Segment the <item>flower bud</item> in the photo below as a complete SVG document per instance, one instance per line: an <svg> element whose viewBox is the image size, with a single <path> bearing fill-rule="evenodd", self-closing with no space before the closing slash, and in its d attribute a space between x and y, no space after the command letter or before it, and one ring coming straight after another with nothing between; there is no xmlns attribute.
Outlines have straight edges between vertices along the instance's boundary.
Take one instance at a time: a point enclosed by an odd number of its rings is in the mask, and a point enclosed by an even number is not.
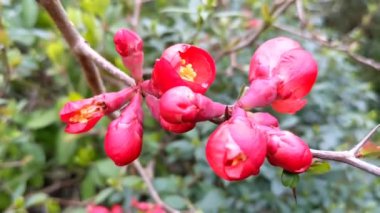
<svg viewBox="0 0 380 213"><path fill-rule="evenodd" d="M188 86L193 92L204 94L215 79L215 63L209 53L204 50L189 44L177 44L170 47L164 51L160 59L157 60L153 69L152 78L154 87L159 91L160 95L162 94L171 88L178 86Z"/></svg>
<svg viewBox="0 0 380 213"><path fill-rule="evenodd" d="M301 173L306 171L310 166L312 162L312 155L310 149L306 143L300 138L289 131L274 130L269 132L268 131L269 139L268 137L267 156L268 160L273 166L278 166L289 172L294 173Z"/></svg>
<svg viewBox="0 0 380 213"><path fill-rule="evenodd" d="M66 103L60 112L60 116L61 120L67 124L65 131L68 133L82 133L87 131L94 127L97 122L105 115L110 113L118 109L128 101L135 93L136 88L127 88L118 92L106 93L99 95L90 98L77 101L71 102Z"/></svg>
<svg viewBox="0 0 380 213"><path fill-rule="evenodd" d="M247 117L249 121L250 121L252 125L263 126L273 128L277 128L279 127L279 123L277 119L275 117L268 113L262 112L250 113L252 112L247 112Z"/></svg>
<svg viewBox="0 0 380 213"><path fill-rule="evenodd" d="M288 113L292 114L301 109L306 105L307 101L303 99L310 91L316 80L318 69L317 65L311 54L304 50L296 41L283 37L278 37L267 41L261 45L254 54L251 60L249 75L249 80L251 83L250 94L242 98L240 105L245 108L251 108L259 106L272 104L273 109L281 113ZM268 100L268 102L259 102L255 99L263 100L260 96L255 98L255 93L265 94L274 89L271 88L277 88L276 96L272 101ZM261 79L271 82L267 87L261 88L262 92L259 93L260 89L256 82Z"/></svg>
<svg viewBox="0 0 380 213"><path fill-rule="evenodd" d="M119 166L123 166L130 163L136 159L140 155L142 147L143 127L142 125L143 121L143 113L141 105L142 103L142 98L140 94L136 94L132 99L129 105L125 107L120 116L114 120L109 124L105 139L104 145L106 154L113 160L115 164Z"/></svg>
<svg viewBox="0 0 380 213"><path fill-rule="evenodd" d="M170 89L163 94L160 99L160 114L162 118L171 123L182 123L187 122L196 123L194 122L209 120L213 118L219 117L225 114L226 105L221 104L213 101L207 97L197 93L194 93L190 88L183 86L178 86Z"/></svg>
<svg viewBox="0 0 380 213"><path fill-rule="evenodd" d="M142 81L142 76L143 72L142 71L144 58L143 47L143 42L139 35L132 31L127 29L121 29L116 32L114 38L115 48L122 58L123 63L126 68L128 68L131 73L131 76L138 81Z"/></svg>
<svg viewBox="0 0 380 213"><path fill-rule="evenodd" d="M165 130L175 133L180 134L178 133L183 133L189 131L195 127L195 123L193 122L172 123L167 121L161 116L160 107L160 99L152 95L147 94L145 98L147 106L150 111L152 115L160 124Z"/></svg>
<svg viewBox="0 0 380 213"><path fill-rule="evenodd" d="M230 181L241 180L253 175L257 175L265 159L267 142L267 136L257 128L251 124L247 117L245 112L241 109L235 109L231 118L220 125L210 136L206 146L206 157L210 166L217 175L222 178Z"/></svg>
<svg viewBox="0 0 380 213"><path fill-rule="evenodd" d="M252 81L250 86L248 90L238 101L238 106L245 109L251 109L257 107L263 107L269 105L276 99L277 95L277 82L276 80L268 79L259 79Z"/></svg>

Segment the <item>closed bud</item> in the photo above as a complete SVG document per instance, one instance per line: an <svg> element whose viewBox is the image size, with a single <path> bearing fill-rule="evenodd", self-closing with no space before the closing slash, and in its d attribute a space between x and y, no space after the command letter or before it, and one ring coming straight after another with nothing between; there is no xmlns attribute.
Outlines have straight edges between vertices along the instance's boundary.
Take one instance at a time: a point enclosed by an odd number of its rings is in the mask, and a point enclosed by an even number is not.
<svg viewBox="0 0 380 213"><path fill-rule="evenodd" d="M121 115L110 123L105 137L104 145L106 154L113 160L115 164L119 166L123 166L130 163L136 159L140 155L142 147L143 127L143 113L141 103L142 105L142 98L140 94L136 94L132 99L128 106L123 109Z"/></svg>
<svg viewBox="0 0 380 213"><path fill-rule="evenodd" d="M268 132L269 137L268 139L267 156L268 160L272 165L277 166L282 168L286 171L293 173L301 173L306 171L310 166L312 162L312 154L307 144L300 138L289 131L275 130Z"/></svg>
<svg viewBox="0 0 380 213"><path fill-rule="evenodd" d="M207 97L201 94L195 93L189 88L184 86L180 86L178 87L174 87L167 91L161 96L160 101L160 116L168 122L175 123L182 123L187 122L196 123L194 122L209 120L213 118L219 117L225 114L226 105L221 104L213 101Z"/></svg>
<svg viewBox="0 0 380 213"><path fill-rule="evenodd" d="M123 63L126 68L128 68L131 73L132 77L138 81L142 81L142 76L143 72L142 71L144 58L143 47L143 42L139 35L132 31L128 29L121 29L116 32L114 38L115 48L122 58Z"/></svg>

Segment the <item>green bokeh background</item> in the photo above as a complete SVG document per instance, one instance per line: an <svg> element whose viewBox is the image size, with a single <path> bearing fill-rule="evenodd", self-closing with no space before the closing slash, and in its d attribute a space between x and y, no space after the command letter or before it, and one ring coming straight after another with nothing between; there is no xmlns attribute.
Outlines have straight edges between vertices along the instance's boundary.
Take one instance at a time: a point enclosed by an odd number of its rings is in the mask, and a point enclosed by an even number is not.
<svg viewBox="0 0 380 213"><path fill-rule="evenodd" d="M103 148L103 140L109 120L105 118L90 133L79 135L70 135L63 132L64 126L59 120L58 111L66 101L92 96L79 65L62 37L45 11L33 0L0 0L0 59L0 212L84 212L88 202L109 206L118 203L128 210L132 197L142 200L152 201L142 180L132 167L117 168L105 155ZM205 160L204 147L208 137L217 125L207 122L198 124L196 129L181 135L175 135L162 130L145 109L144 146L140 159L144 165L152 165L154 178L153 182L162 199L170 205L181 210L191 209L198 212L380 212L380 179L350 166L331 162L331 171L322 175L302 174L297 189L297 204L294 199L291 190L281 184L281 170L265 163L259 176L238 182L226 182L215 176ZM217 61L217 78L207 94L211 99L231 105L237 97L242 86L246 85L250 58L258 45L266 40L280 35L294 38L313 54L319 65L318 81L308 97L308 105L296 115L279 115L269 109L262 109L272 112L279 118L282 128L297 133L313 148L328 150L344 150L352 146L380 121L380 72L354 61L345 54L319 45L271 27L262 34L256 42L236 54L237 66L232 67L229 54ZM271 7L273 1L237 0L209 0L171 1L144 1L136 30L144 40L145 68L148 77L155 60L167 46L176 43L191 43L206 49L214 56L236 44L248 30L251 19L264 20L266 8ZM321 33L330 40L350 44L350 51L380 61L380 6L377 0L346 0L328 1L302 0L305 16L309 23L304 30ZM113 34L121 27L132 28L134 1L98 0L62 0L70 19L89 44L103 56L127 73L113 47ZM275 21L301 31L296 9L293 5ZM108 91L114 91L119 88L120 82L101 71ZM380 145L379 133L371 140ZM380 166L379 161L375 158L369 160Z"/></svg>

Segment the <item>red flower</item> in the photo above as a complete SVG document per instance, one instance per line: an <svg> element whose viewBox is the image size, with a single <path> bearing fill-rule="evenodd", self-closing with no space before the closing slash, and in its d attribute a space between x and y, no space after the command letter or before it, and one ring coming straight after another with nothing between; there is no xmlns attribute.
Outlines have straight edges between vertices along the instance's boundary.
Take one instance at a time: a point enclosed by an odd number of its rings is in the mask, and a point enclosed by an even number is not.
<svg viewBox="0 0 380 213"><path fill-rule="evenodd" d="M247 108L260 107L264 105L272 104L272 107L277 111L283 113L294 113L302 108L308 102L303 99L310 91L316 80L318 70L317 65L311 54L304 50L296 41L283 37L278 37L267 41L261 45L254 54L251 60L249 76L249 80L251 84L251 88L244 97L242 97L240 106ZM263 83L258 81L267 81L269 88L262 89L259 85ZM263 95L255 98L256 93ZM276 93L273 93L274 89L276 89Z"/></svg>
<svg viewBox="0 0 380 213"><path fill-rule="evenodd" d="M141 105L142 103L142 98L140 94L136 94L133 98L130 103L122 112L120 116L109 124L105 139L104 145L106 154L113 160L116 165L121 166L131 163L133 161L140 155L142 147L143 127L142 128L143 117L143 113Z"/></svg>
<svg viewBox="0 0 380 213"><path fill-rule="evenodd" d="M69 133L80 133L85 132L91 129L103 116L112 112L118 109L133 96L135 92L135 88L127 88L118 92L106 93L99 95L90 98L77 101L71 102L66 103L60 112L60 116L61 120L67 124L65 131Z"/></svg>
<svg viewBox="0 0 380 213"><path fill-rule="evenodd" d="M147 202L142 202L138 201L134 198L132 198L131 205L131 206L144 213L166 213L166 212L162 206L158 204L154 204Z"/></svg>
<svg viewBox="0 0 380 213"><path fill-rule="evenodd" d="M132 77L138 81L142 81L142 68L144 59L143 46L143 42L139 35L132 31L127 29L121 29L116 32L114 38L115 48L118 53L122 56L122 60L124 64L129 70L131 73Z"/></svg>
<svg viewBox="0 0 380 213"><path fill-rule="evenodd" d="M252 112L247 112L247 116L252 125L262 126L272 128L278 128L279 126L278 120L275 117L268 113L262 112L250 113Z"/></svg>
<svg viewBox="0 0 380 213"><path fill-rule="evenodd" d="M206 145L206 158L214 172L219 176L224 179L232 181L244 179L252 175L258 175L260 168L264 161L266 153L266 148L267 136L248 120L247 116L244 110L237 108L233 113L231 118L220 125L211 135Z"/></svg>
<svg viewBox="0 0 380 213"><path fill-rule="evenodd" d="M215 63L209 53L202 49L188 44L177 44L170 47L164 51L160 59L157 60L152 73L153 86L157 89L160 94L162 94L171 88L178 86L186 86L195 92L203 94L205 93L215 79Z"/></svg>
<svg viewBox="0 0 380 213"><path fill-rule="evenodd" d="M303 140L289 131L274 130L267 133L269 136L268 140L267 155L268 160L272 165L280 167L289 172L294 173L301 173L306 171L310 166L312 162L312 155L308 146Z"/></svg>
<svg viewBox="0 0 380 213"><path fill-rule="evenodd" d="M179 123L190 122L194 123L199 121L203 121L222 116L225 114L226 105L221 104L213 101L207 97L197 93L194 93L190 88L183 86L178 86L170 89L163 94L160 99L160 114L162 118L171 123Z"/></svg>
<svg viewBox="0 0 380 213"><path fill-rule="evenodd" d="M120 205L116 205L112 206L111 210L103 206L99 205L88 205L86 211L88 213L123 213L123 210L121 206Z"/></svg>
<svg viewBox="0 0 380 213"><path fill-rule="evenodd" d="M169 122L165 120L165 119L161 117L160 108L160 100L156 97L152 95L147 94L145 98L146 99L146 103L153 116L160 124L165 130L175 133L183 133L189 131L195 127L195 123L193 122L172 123Z"/></svg>

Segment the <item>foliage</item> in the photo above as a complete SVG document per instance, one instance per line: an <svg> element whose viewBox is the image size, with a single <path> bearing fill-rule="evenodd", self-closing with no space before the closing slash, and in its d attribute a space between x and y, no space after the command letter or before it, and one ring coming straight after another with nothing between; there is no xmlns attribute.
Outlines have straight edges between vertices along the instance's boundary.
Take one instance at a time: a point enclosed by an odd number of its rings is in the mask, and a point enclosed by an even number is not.
<svg viewBox="0 0 380 213"><path fill-rule="evenodd" d="M91 93L81 72L80 67L45 11L32 0L2 0L0 6L1 19L0 30L1 63L0 86L0 211L22 211L31 210L53 212L84 212L86 203L95 203L110 206L117 203L129 208L131 198L149 199L145 185L133 168L118 168L106 157L103 148L103 140L109 121L105 119L87 135L68 135L63 132L64 126L59 120L58 111L66 101L89 97ZM166 204L182 210L192 208L205 212L250 212L254 211L277 212L333 212L350 211L375 212L380 200L380 183L378 179L357 169L345 165L332 163L330 171L321 169L315 173L329 172L319 175L308 173L300 175L297 187L297 206L290 190L281 184L281 170L269 167L266 162L259 176L240 182L226 182L216 177L207 164L204 153L205 141L216 126L210 122L201 123L196 129L182 135L174 135L166 132L149 116L145 116L144 147L140 158L144 165L151 163L154 167L154 185ZM295 37L307 50L312 52L319 64L319 74L317 83L309 96L307 107L295 116L277 115L281 121L281 128L296 132L313 148L340 150L353 145L380 120L379 96L373 91L378 82L363 78L366 68L350 60L345 54L329 49L324 49L312 42ZM240 0L236 1L192 0L175 2L158 0L144 2L137 30L144 40L145 64L148 76L156 58L159 58L164 48L173 43L192 43L210 51L213 56L234 46L248 29L250 19L265 19L263 11L274 2L268 1ZM125 69L114 48L112 41L114 33L121 27L133 28L131 18L134 9L132 1L99 0L95 1L83 0L79 1L65 0L64 5L70 19L91 46L121 69ZM217 78L207 95L214 100L229 104L233 103L243 85L247 84L247 72L250 58L256 46L269 38L280 35L293 36L270 27L253 45L237 53L238 66L230 68L231 58L227 56L217 61ZM346 22L346 17L322 13L323 1L303 1L311 23L336 39L348 29L344 26L336 27ZM368 56L380 57L368 44L371 40L379 44L378 36L372 37L368 34L358 37L359 52L368 52ZM295 6L276 21L297 27L299 23L295 16ZM109 90L117 90L119 83L103 72L106 85ZM365 0L366 14L377 6L375 1ZM366 30L376 29L374 22L370 22ZM378 137L374 137L373 142L379 142ZM336 24L325 20L335 20ZM352 22L353 27L359 23Z"/></svg>

